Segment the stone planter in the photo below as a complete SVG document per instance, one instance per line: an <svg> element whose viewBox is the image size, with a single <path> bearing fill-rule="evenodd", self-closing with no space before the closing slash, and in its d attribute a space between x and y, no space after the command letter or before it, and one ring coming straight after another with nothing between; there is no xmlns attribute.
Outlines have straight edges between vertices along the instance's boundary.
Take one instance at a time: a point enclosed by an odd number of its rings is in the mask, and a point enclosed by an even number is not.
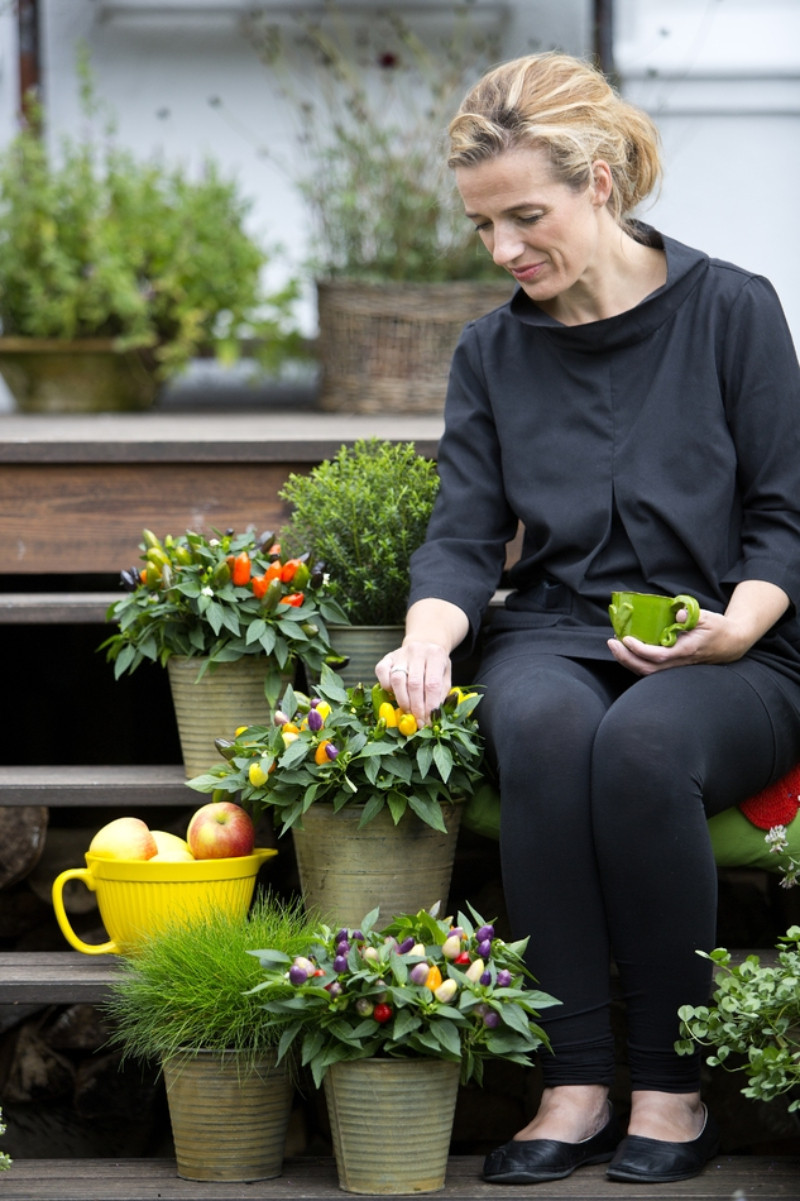
<svg viewBox="0 0 800 1201"><path fill-rule="evenodd" d="M83 339L79 340L0 337L0 372L21 412L84 413L143 410L153 406L159 384L142 354L136 351L122 352L115 350L111 339Z"/></svg>

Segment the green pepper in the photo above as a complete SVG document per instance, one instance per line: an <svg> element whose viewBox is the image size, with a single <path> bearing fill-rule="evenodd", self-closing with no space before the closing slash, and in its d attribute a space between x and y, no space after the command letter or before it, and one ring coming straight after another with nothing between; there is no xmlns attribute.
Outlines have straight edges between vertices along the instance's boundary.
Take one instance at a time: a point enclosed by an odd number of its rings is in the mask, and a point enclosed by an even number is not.
<svg viewBox="0 0 800 1201"><path fill-rule="evenodd" d="M153 532L148 529L143 529L143 541L147 548L161 548L162 546L161 542Z"/></svg>
<svg viewBox="0 0 800 1201"><path fill-rule="evenodd" d="M277 606L282 594L283 586L280 578L277 577L272 579L263 595L262 602L263 609L268 613L273 611Z"/></svg>
<svg viewBox="0 0 800 1201"><path fill-rule="evenodd" d="M372 688L371 693L373 708L376 717L380 717L380 709L383 704L387 703L392 704L393 699L390 693L385 690L380 684L376 683Z"/></svg>
<svg viewBox="0 0 800 1201"><path fill-rule="evenodd" d="M221 588L231 580L231 570L226 561L221 561L213 570L210 581L212 588Z"/></svg>
<svg viewBox="0 0 800 1201"><path fill-rule="evenodd" d="M175 558L180 565L185 566L192 565L193 559L190 549L182 545L174 545L173 552Z"/></svg>

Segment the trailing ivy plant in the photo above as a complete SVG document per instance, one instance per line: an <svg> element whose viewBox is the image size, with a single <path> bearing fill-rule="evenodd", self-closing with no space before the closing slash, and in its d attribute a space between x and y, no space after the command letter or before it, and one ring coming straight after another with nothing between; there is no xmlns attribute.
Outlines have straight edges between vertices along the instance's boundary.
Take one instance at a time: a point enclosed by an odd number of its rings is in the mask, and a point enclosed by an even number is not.
<svg viewBox="0 0 800 1201"><path fill-rule="evenodd" d="M675 1044L679 1054L690 1054L697 1046L714 1048L706 1061L711 1066L745 1074L748 1083L740 1090L745 1097L766 1101L791 1093L800 1085L800 926L791 926L778 942L776 963L762 965L760 956L751 953L741 964L731 966L731 955L725 948L719 948L704 956L715 964L717 985L711 1006L685 1006L678 1010L683 1038ZM800 1096L796 1095L789 1100L788 1112L800 1110Z"/></svg>

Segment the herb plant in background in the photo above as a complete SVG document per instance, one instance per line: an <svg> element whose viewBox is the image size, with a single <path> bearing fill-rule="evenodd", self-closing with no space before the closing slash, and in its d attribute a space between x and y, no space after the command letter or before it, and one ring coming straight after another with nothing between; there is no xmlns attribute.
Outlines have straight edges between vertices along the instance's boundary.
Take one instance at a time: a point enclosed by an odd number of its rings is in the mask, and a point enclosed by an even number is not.
<svg viewBox="0 0 800 1201"><path fill-rule="evenodd" d="M742 963L731 966L731 955L725 948L717 948L708 955L715 967L716 988L711 1006L683 1006L679 1011L682 1037L675 1049L682 1054L691 1053L698 1046L714 1049L706 1061L710 1066L743 1073L748 1083L740 1090L745 1097L766 1101L789 1095L788 1112L800 1110L800 1097L796 1094L800 1079L800 926L791 926L778 942L776 963L762 965L760 956L751 953Z"/></svg>
<svg viewBox="0 0 800 1201"><path fill-rule="evenodd" d="M426 41L397 11L383 11L354 26L334 2L326 4L321 17L298 16L294 29L278 28L264 12L248 18L245 26L264 63L297 114L299 147L306 166L297 183L313 220L312 270L318 279L343 278L368 282L428 282L504 278L468 229L443 157L442 140L449 120L467 87L500 57L497 39L480 27L468 5L445 7L436 34Z"/></svg>
<svg viewBox="0 0 800 1201"><path fill-rule="evenodd" d="M238 534L230 530L209 536L191 531L161 539L150 531L144 531L140 559L142 564L124 570L121 579L129 592L108 609L107 620L116 623L118 630L100 645L118 678L137 669L146 660L164 666L173 655L208 660L199 670L253 655L265 656L265 697L272 707L280 694L282 674L299 662L316 675L331 652L325 622L343 620L341 609L328 593L322 571L308 564L306 555L292 558L282 555L271 532L256 536L251 530Z"/></svg>
<svg viewBox="0 0 800 1201"><path fill-rule="evenodd" d="M254 953L260 962L263 978L252 995L262 1003L271 1030L280 1037L278 1045L281 1058L295 1047L301 1064L309 1066L317 1087L333 1063L370 1058L435 1058L461 1064L461 1080L481 1083L484 1061L493 1057L528 1066L535 1050L548 1040L534 1020L540 1009L560 1002L528 986L532 978L522 959L527 940L510 944L495 936L495 929L470 908L470 916L458 915L455 924L430 912L395 916L391 924L377 931L375 911L364 918L359 929L334 929L322 924L300 954L294 957L268 947Z"/></svg>
<svg viewBox="0 0 800 1201"><path fill-rule="evenodd" d="M251 205L211 161L195 179L180 165L157 160L140 161L114 143L110 127L80 138L65 138L52 155L41 133L43 113L34 109L34 122L18 134L0 156L0 334L67 340L111 337L117 350L139 350L161 379L178 373L198 354L211 352L227 363L238 357L243 339L252 342L264 365L272 369L302 349L291 311L297 288L294 283L275 293L266 293L261 278L276 252L260 244L247 229ZM91 132L99 111L85 59L80 64L84 121Z"/></svg>
<svg viewBox="0 0 800 1201"><path fill-rule="evenodd" d="M480 770L483 748L473 711L481 699L477 693L454 689L426 726L418 727L412 714L398 711L392 697L377 684L369 692L361 685L345 688L331 668L324 666L313 700L288 687L270 728L254 726L241 730L233 740L219 739L216 744L225 760L189 782L196 791L238 795L242 805L255 816L269 809L280 822L280 834L293 827L302 828L302 818L312 805L329 804L335 812L348 805L363 804L361 828L387 808L396 826L410 812L429 826L446 833L441 806L469 796L482 778Z"/></svg>
<svg viewBox="0 0 800 1201"><path fill-rule="evenodd" d="M324 561L331 594L339 603L352 624L362 626L401 625L404 621L409 588L409 567L411 556L424 539L440 483L435 464L417 453L413 443L394 443L372 439L358 441L351 447L343 445L333 459L323 461L305 475L291 474L278 495L291 506L290 520L280 532L281 546L292 555L307 549L313 561Z"/></svg>

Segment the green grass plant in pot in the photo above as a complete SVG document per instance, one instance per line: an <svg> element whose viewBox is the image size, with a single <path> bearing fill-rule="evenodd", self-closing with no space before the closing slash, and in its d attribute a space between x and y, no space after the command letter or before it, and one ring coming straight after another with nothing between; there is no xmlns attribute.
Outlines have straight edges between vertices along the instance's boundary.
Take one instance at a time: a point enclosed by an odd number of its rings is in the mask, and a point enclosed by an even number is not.
<svg viewBox="0 0 800 1201"><path fill-rule="evenodd" d="M118 678L148 662L168 669L187 775L197 775L216 759L215 739L245 725L267 721L283 687L293 678L299 663L314 679L331 652L326 622L342 620L343 612L330 593L322 572L309 563L307 554L292 558L281 554L271 532L186 532L161 538L144 530L139 563L121 572L126 594L108 608L107 619L119 628L100 645Z"/></svg>
<svg viewBox="0 0 800 1201"><path fill-rule="evenodd" d="M559 1002L534 988L522 958L527 941L507 943L473 909L452 919L438 917L436 910L396 915L391 924L379 929L375 910L353 927L321 926L298 957L267 948L257 953L263 972L257 994L280 1039L278 1047L281 1058L296 1049L300 1062L309 1066L316 1084L325 1088L341 1188L370 1195L405 1194L433 1191L443 1187L459 1081L481 1083L484 1061L495 1058L526 1066L547 1037L535 1021L539 1010Z"/></svg>
<svg viewBox="0 0 800 1201"><path fill-rule="evenodd" d="M463 325L507 300L514 288L508 278L480 249L466 221L440 147L445 129L469 84L501 56L496 30L479 21L469 4L450 6L416 29L414 15L401 16L395 7L359 20L332 1L318 15L298 14L294 27L278 29L267 13L252 16L245 24L268 70L296 115L300 170L292 170L311 219L312 243L309 268L316 279L319 317L318 355L322 369L321 407L368 412L442 411L450 358Z"/></svg>
<svg viewBox="0 0 800 1201"><path fill-rule="evenodd" d="M30 121L0 155L0 369L20 409L34 411L88 411L150 407L162 382L183 371L194 357L211 354L227 364L238 358L244 341L253 346L264 367L273 370L302 351L292 314L296 283L269 294L262 285L265 269L275 261L276 251L261 244L248 229L251 205L210 160L195 178L182 165L157 159L142 162L116 144L110 129L97 129L97 106L87 68L82 64L85 136L63 138L57 147L49 147L43 135L43 112L32 104Z"/></svg>
<svg viewBox="0 0 800 1201"><path fill-rule="evenodd" d="M297 901L281 902L269 893L259 893L247 917L237 918L211 910L206 916L166 926L138 946L136 955L126 959L109 984L110 995L102 1008L112 1027L111 1044L121 1048L124 1057L161 1065L164 1074L179 1176L196 1180L252 1180L278 1176L282 1169L285 1138L294 1090L289 1060L277 1057L278 1032L267 1021L253 989L262 977L258 961L249 953L266 945L292 957L305 951L314 925Z"/></svg>
<svg viewBox="0 0 800 1201"><path fill-rule="evenodd" d="M306 474L291 473L278 495L291 507L289 523L280 531L281 546L291 555L307 549L314 561L324 562L331 594L342 607L351 628L334 625L331 634L334 647L349 660L341 672L345 684L373 681L376 661L401 642L409 589L411 555L423 543L440 484L435 463L416 452L414 443L382 441L372 438L342 446L334 457L319 464Z"/></svg>
<svg viewBox="0 0 800 1201"><path fill-rule="evenodd" d="M482 743L474 714L479 695L455 689L426 726L418 727L412 714L399 711L392 697L376 684L370 692L361 684L346 688L327 665L311 699L288 687L271 724L242 730L234 741L218 740L222 761L189 783L192 788L220 796L233 793L254 816L271 811L280 835L291 829L304 899L327 919L352 926L365 911L378 907L387 922L394 914L446 902L463 802L481 780Z"/></svg>

